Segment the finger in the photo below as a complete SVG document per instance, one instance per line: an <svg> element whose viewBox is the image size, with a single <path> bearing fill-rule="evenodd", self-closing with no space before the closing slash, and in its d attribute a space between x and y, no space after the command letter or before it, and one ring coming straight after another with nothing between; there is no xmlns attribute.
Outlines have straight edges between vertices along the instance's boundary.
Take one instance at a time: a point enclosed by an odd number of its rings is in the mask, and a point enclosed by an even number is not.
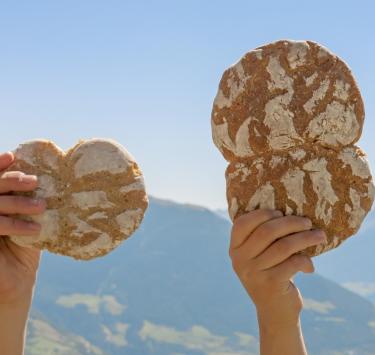
<svg viewBox="0 0 375 355"><path fill-rule="evenodd" d="M0 171L5 169L9 167L12 163L14 160L14 156L12 152L7 152L5 153L1 153L0 156Z"/></svg>
<svg viewBox="0 0 375 355"><path fill-rule="evenodd" d="M298 252L303 250L308 247L322 243L326 241L326 237L325 233L321 230L315 230L311 231L306 231L290 235L279 239L275 242L261 254L257 257L254 260L257 266L261 270L268 269L282 262L287 259L292 255Z"/></svg>
<svg viewBox="0 0 375 355"><path fill-rule="evenodd" d="M274 242L278 239L287 235L312 229L312 223L310 219L296 216L285 216L283 217L273 219L259 226L252 234L251 238L248 238L241 248L241 256L250 259L257 257Z"/></svg>
<svg viewBox="0 0 375 355"><path fill-rule="evenodd" d="M240 247L247 239L250 235L257 227L266 222L272 219L283 216L283 212L276 210L258 209L250 212L237 218L234 223L232 229L231 238L230 249L235 249Z"/></svg>
<svg viewBox="0 0 375 355"><path fill-rule="evenodd" d="M6 172L0 176L0 193L6 193L14 191L31 191L35 189L38 185L38 181L36 176L32 175L27 175L21 172L17 171L13 171L11 172Z"/></svg>
<svg viewBox="0 0 375 355"><path fill-rule="evenodd" d="M0 235L28 236L38 235L40 231L41 227L38 223L30 222L18 219L2 216L0 216Z"/></svg>
<svg viewBox="0 0 375 355"><path fill-rule="evenodd" d="M45 201L40 199L34 199L26 197L20 196L0 196L0 214L27 214L31 215L38 214L42 213L45 209L46 205Z"/></svg>
<svg viewBox="0 0 375 355"><path fill-rule="evenodd" d="M295 254L290 257L286 260L278 265L263 272L267 274L269 279L281 281L286 281L292 279L296 273L300 271L306 273L314 273L314 266L312 261L310 257L303 255L299 254Z"/></svg>

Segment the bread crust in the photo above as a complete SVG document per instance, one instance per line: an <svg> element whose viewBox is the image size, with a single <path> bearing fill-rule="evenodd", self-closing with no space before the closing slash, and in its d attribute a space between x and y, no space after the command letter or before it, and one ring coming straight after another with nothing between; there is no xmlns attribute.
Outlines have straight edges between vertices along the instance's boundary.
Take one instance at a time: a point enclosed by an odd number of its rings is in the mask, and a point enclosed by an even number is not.
<svg viewBox="0 0 375 355"><path fill-rule="evenodd" d="M373 204L375 192L373 181L365 153L355 144L361 136L365 115L364 106L360 91L350 69L345 62L320 44L310 41L281 40L257 48L245 54L239 61L224 72L213 105L211 120L213 141L229 164L226 172L228 208L232 220L247 212L259 208L279 209L285 213L309 217L313 221L314 227L324 229L328 237L327 245L309 248L303 252L311 256L318 255L339 245L346 239L358 231L363 220Z"/></svg>
<svg viewBox="0 0 375 355"><path fill-rule="evenodd" d="M77 145L65 152L58 147L51 141L41 140L30 141L20 145L14 152L15 162L7 171L20 171L38 176L39 186L33 193L17 193L45 199L47 203L47 209L42 215L34 216L18 216L24 219L36 221L42 225L41 234L36 238L17 236L10 236L12 241L23 246L30 246L79 259L86 260L105 255L116 247L136 230L141 222L148 205L148 201L143 176L135 160L124 148L114 141L103 139L93 139L85 141L80 141Z"/></svg>

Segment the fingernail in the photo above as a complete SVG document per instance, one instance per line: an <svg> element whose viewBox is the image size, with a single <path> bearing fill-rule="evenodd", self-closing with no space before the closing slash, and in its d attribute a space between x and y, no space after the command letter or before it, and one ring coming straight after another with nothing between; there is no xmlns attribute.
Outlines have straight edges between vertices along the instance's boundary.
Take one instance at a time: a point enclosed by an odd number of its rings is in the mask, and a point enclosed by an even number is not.
<svg viewBox="0 0 375 355"><path fill-rule="evenodd" d="M9 160L9 162L12 162L14 158L13 153L11 152L6 152L4 153L0 153L0 157L3 159L5 158Z"/></svg>
<svg viewBox="0 0 375 355"><path fill-rule="evenodd" d="M25 175L20 178L22 183L31 184L31 183L35 183L37 180L37 176L33 175Z"/></svg>
<svg viewBox="0 0 375 355"><path fill-rule="evenodd" d="M316 230L315 233L317 239L322 241L327 242L327 238L326 233L322 230Z"/></svg>
<svg viewBox="0 0 375 355"><path fill-rule="evenodd" d="M36 231L40 231L41 227L39 224L35 223L34 223L30 222L32 223L28 223L28 228L31 230Z"/></svg>
<svg viewBox="0 0 375 355"><path fill-rule="evenodd" d="M312 226L312 221L308 218L304 218L304 223L305 223L307 227L311 228Z"/></svg>
<svg viewBox="0 0 375 355"><path fill-rule="evenodd" d="M46 202L42 199L34 198L36 199L30 199L29 201L31 205L40 206L40 205L44 205L45 203Z"/></svg>

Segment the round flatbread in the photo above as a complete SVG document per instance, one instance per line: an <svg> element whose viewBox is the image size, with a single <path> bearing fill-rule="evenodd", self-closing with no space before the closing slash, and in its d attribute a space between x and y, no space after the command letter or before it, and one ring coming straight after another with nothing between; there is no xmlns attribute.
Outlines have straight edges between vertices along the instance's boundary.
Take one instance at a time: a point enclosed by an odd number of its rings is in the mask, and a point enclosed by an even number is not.
<svg viewBox="0 0 375 355"><path fill-rule="evenodd" d="M240 158L256 156L265 152L274 152L301 145L318 144L336 149L355 143L361 136L364 117L364 107L360 92L351 71L342 60L322 46L310 41L279 41L258 48L244 55L237 63L226 70L220 82L219 89L213 105L212 116L212 130L214 142L227 160L232 161Z"/></svg>
<svg viewBox="0 0 375 355"><path fill-rule="evenodd" d="M325 230L328 239L326 244L308 248L303 253L310 256L314 256L336 247L349 237L357 232L363 220L370 209L375 197L375 189L373 184L369 167L362 150L357 147L346 147L338 154L333 150L311 145L308 149L300 147L273 154L264 154L260 157L251 159L246 162L234 162L229 165L226 172L228 204L230 216L233 220L242 215L257 208L274 209L281 210L287 215L309 216L315 228L320 228Z"/></svg>
<svg viewBox="0 0 375 355"><path fill-rule="evenodd" d="M31 141L20 145L14 152L15 162L7 171L20 171L38 176L39 186L33 193L16 193L45 199L47 203L47 209L43 214L35 216L18 216L24 219L33 220L41 224L42 228L38 238L26 236L10 236L12 241L23 246L31 246L41 249L46 249L54 253L71 256L76 259L90 259L107 254L133 233L140 224L148 205L148 201L143 176L135 160L124 148L114 141L101 139L94 139L80 142L66 153L50 141L40 140Z"/></svg>

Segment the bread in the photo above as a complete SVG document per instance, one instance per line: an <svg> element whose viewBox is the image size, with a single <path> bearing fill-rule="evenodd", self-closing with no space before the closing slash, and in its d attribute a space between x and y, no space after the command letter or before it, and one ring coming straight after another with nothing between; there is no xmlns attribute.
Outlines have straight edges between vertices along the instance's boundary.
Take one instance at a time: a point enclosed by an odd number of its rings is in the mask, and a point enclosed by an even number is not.
<svg viewBox="0 0 375 355"><path fill-rule="evenodd" d="M325 48L314 42L282 40L255 49L244 55L241 60L224 72L213 106L211 121L213 141L229 163L226 174L229 212L232 220L252 210L259 208L279 209L285 213L309 217L313 222L314 228L321 228L327 233L328 241L326 245L308 248L303 253L313 257L338 246L344 240L358 231L375 198L375 189L365 153L355 144L361 136L364 119L364 107L360 92L348 66L339 58Z"/></svg>
<svg viewBox="0 0 375 355"><path fill-rule="evenodd" d="M141 222L148 205L143 176L133 157L121 146L113 141L101 139L94 139L86 141L82 141L65 153L52 142L43 140L32 141L22 144L14 151L15 162L7 171L20 171L38 176L39 186L35 191L26 195L46 199L47 203L47 208L44 214L30 217L21 215L20 218L36 221L42 225L41 234L36 238L17 236L10 236L12 241L23 246L33 246L40 249L46 249L54 253L70 256L74 258L86 260L107 254L135 231Z"/></svg>
<svg viewBox="0 0 375 355"><path fill-rule="evenodd" d="M283 211L287 215L308 216L313 222L314 228L319 228L326 231L328 238L328 244L309 248L306 252L310 255L316 255L338 246L344 240L357 232L362 221L371 207L375 195L375 191L368 165L365 159L365 155L360 148L354 146L345 148L338 154L333 150L318 146L307 149L297 147L278 153L264 154L260 157L251 159L246 162L234 162L229 165L226 172L228 201L230 215L233 220L249 211L259 208L276 209Z"/></svg>
<svg viewBox="0 0 375 355"><path fill-rule="evenodd" d="M280 41L263 46L244 55L240 61L225 71L219 85L219 90L214 102L212 114L212 122L213 140L226 159L231 161L254 156L268 152L276 152L302 145L319 144L336 150L355 143L360 138L364 117L364 106L358 87L347 65L336 56L323 47L313 42Z"/></svg>

